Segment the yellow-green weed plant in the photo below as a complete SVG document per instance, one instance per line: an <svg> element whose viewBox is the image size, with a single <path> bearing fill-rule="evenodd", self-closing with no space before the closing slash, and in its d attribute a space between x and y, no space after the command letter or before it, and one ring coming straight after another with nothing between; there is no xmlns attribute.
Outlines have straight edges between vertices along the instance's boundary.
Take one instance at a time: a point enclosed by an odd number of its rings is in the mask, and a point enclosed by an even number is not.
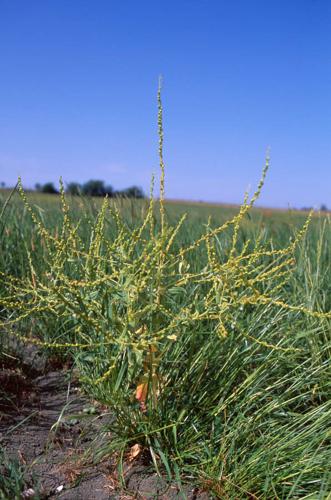
<svg viewBox="0 0 331 500"><path fill-rule="evenodd" d="M108 400L115 406L127 405L136 408L137 418L147 419L158 410L164 391L170 383L165 371L159 371L166 352L182 338L190 335L197 325L203 325L210 336L225 340L230 336L240 335L247 343L255 343L263 348L285 352L297 349L281 335L276 342L262 337L257 338L241 328L239 318L249 314L254 309L265 307L320 319L331 318L331 312L312 310L301 304L292 304L283 300L281 292L286 285L295 266L295 249L305 237L312 214L308 218L293 240L284 248L274 249L258 238L239 243L239 235L241 224L259 196L269 167L269 158L267 158L260 183L250 200L247 195L235 216L216 228L209 223L201 236L185 246L176 246L176 239L186 219L184 215L177 224L171 225L167 218L165 207L165 169L163 157L163 133L161 91L159 87L158 96L158 119L160 174L160 199L156 202L153 195L153 180L148 207L141 224L133 228L129 226L114 202L106 197L90 230L90 237L87 242L80 233L81 225L73 220L61 180L60 193L63 217L61 230L56 232L46 226L29 202L20 179L18 189L26 209L32 218L45 252L45 271L39 273L34 263L33 254L28 252L29 275L23 279L1 272L1 280L7 285L7 295L1 297L0 303L7 316L1 322L1 327L21 340L51 349L68 350L75 358L80 368L83 382L92 388L104 387L109 393ZM219 243L222 233L231 231L231 247L221 255ZM190 265L192 254L201 255L201 248L205 249L201 265L193 270ZM110 237L106 230L110 222L117 227ZM52 322L63 325L51 336Z"/></svg>

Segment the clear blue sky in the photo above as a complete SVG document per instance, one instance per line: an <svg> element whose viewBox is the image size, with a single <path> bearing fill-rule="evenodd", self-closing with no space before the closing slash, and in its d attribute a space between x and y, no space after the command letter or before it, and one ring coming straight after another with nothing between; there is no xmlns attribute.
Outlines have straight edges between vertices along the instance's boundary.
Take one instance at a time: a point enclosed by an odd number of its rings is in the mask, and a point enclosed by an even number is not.
<svg viewBox="0 0 331 500"><path fill-rule="evenodd" d="M151 171L157 171L156 94L158 74L164 75L165 155L167 167L167 197L239 203L247 186L255 186L262 168L267 147L271 147L271 169L260 204L274 206L331 205L331 0L177 0L157 1L115 0L0 0L0 180L13 185L19 173L28 187L36 182L57 181L61 174L66 181L100 178L118 188L137 184L148 190Z"/></svg>

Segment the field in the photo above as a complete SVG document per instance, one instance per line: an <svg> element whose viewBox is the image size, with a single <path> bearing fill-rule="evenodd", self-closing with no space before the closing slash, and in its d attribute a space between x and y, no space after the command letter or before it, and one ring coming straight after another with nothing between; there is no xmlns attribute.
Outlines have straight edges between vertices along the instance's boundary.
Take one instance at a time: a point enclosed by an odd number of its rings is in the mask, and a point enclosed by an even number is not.
<svg viewBox="0 0 331 500"><path fill-rule="evenodd" d="M84 450L84 461L99 464L110 460L122 486L128 467L150 467L189 497L185 483L220 498L327 498L330 492L330 295L330 220L328 215L314 214L307 229L307 213L170 202L149 204L148 200L110 200L108 206L98 199L70 198L65 202L61 197L28 193L25 199L16 192L7 204L8 193L2 193L1 244L2 368L28 380L20 363L17 346L32 346L44 355L43 378L47 379L50 368L74 374L82 395L88 395L93 415L110 415L103 425L92 429L103 443ZM10 462L4 455L4 491L24 489L27 464ZM13 391L9 384L2 400L16 399L12 406L1 404L4 426L8 425L6 414L14 411L29 419L19 406L19 390ZM54 423L61 426L70 412L61 396L52 418ZM220 232L219 227L232 218L232 223ZM5 443L9 451L12 431ZM80 453L79 460L81 471L85 471ZM24 429L21 416L16 422ZM178 225L184 212L188 217Z"/></svg>
<svg viewBox="0 0 331 500"><path fill-rule="evenodd" d="M160 198L143 200L66 197L62 184L59 197L24 192L21 182L13 194L2 192L0 274L1 330L1 455L0 498L200 498L255 499L330 498L331 480L330 320L331 316L330 217L326 214L279 211L255 208L268 170L268 159L256 192L239 207L165 201L164 192L162 109L159 99L160 174Z"/></svg>

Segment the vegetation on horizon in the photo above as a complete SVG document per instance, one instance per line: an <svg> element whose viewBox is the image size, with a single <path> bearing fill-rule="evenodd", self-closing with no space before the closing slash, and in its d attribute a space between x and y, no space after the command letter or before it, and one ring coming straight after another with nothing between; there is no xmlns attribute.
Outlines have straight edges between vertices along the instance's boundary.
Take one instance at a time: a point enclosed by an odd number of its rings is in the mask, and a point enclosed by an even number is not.
<svg viewBox="0 0 331 500"><path fill-rule="evenodd" d="M106 196L111 197L144 198L146 196L140 187L134 185L122 190L116 190L110 185L105 185L105 181L92 179L82 184L75 182L70 182L66 185L65 192L70 195L75 196L82 195L96 197L102 197ZM35 186L35 190L38 192L48 194L59 194L59 192L52 182L48 182L42 185L38 182Z"/></svg>
<svg viewBox="0 0 331 500"><path fill-rule="evenodd" d="M247 194L238 212L218 226L211 218L193 230L184 213L175 224L170 221L165 204L165 169L163 157L163 128L161 94L158 90L158 115L160 175L160 200L157 204L153 197L153 181L148 205L145 201L134 214L124 216L119 206L106 196L98 212L82 209L79 214L70 210L62 183L60 190L62 212L61 225L48 223L40 209L31 205L20 182L19 187L24 213L32 221L19 257L15 262L5 255L1 256L0 281L1 327L7 334L51 350L68 352L79 369L82 385L91 397L108 405L116 418L109 427L113 437L108 446L95 452L97 458L116 452L121 464L128 449L135 446L139 453L147 450L156 470L179 482L186 477L192 477L220 498L326 498L331 489L330 402L330 262L328 248L330 241L330 218L319 218L309 236L308 231L311 215L285 244L287 233L280 227L272 238L268 227L248 224L251 210L262 189L269 164L268 158L258 188L251 198ZM14 245L15 224L7 225L8 235L2 245Z"/></svg>

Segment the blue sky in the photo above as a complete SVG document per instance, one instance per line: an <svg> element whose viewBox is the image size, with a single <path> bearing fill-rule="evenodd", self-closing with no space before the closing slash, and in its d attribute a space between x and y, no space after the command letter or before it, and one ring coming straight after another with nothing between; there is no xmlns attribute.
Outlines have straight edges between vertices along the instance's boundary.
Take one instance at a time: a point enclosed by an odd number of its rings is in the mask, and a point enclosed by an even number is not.
<svg viewBox="0 0 331 500"><path fill-rule="evenodd" d="M165 157L167 168L167 197L174 198L230 202L240 202L246 187L256 185L262 168L267 147L271 147L271 169L259 204L280 207L331 204L331 0L169 0L165 1L59 0L0 0L0 180L12 185L20 173L26 186L33 186L35 182L57 181L61 174L66 181L100 178L120 189L135 183L148 190L151 173L158 170L156 114L156 92L159 73L164 77L163 99L164 103Z"/></svg>

